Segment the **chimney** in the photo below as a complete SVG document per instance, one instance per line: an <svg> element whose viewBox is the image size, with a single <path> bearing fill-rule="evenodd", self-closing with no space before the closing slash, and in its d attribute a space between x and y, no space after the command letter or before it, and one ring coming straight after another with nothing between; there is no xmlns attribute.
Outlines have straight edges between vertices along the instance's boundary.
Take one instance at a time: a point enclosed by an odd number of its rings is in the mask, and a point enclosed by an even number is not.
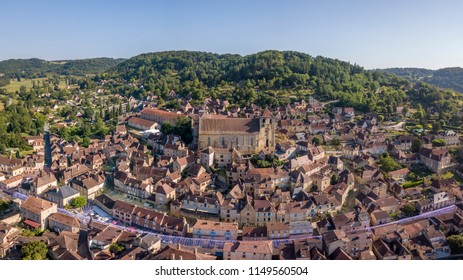
<svg viewBox="0 0 463 280"><path fill-rule="evenodd" d="M181 247L181 244L179 244L181 243L177 244L177 247L180 251Z"/></svg>
<svg viewBox="0 0 463 280"><path fill-rule="evenodd" d="M194 253L197 254L198 252L198 250L195 246L194 251Z"/></svg>
<svg viewBox="0 0 463 280"><path fill-rule="evenodd" d="M175 254L171 254L171 260L175 260Z"/></svg>
<svg viewBox="0 0 463 280"><path fill-rule="evenodd" d="M181 254L179 257L179 260L183 260L183 256Z"/></svg>

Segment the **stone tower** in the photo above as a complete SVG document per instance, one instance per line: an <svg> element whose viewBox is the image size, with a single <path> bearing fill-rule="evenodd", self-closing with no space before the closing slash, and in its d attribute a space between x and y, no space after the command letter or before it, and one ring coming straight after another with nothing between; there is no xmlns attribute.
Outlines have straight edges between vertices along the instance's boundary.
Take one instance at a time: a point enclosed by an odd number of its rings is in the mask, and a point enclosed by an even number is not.
<svg viewBox="0 0 463 280"><path fill-rule="evenodd" d="M275 138L276 124L275 119L272 114L268 108L266 108L263 112L260 118L260 138L261 140L259 144L259 148L263 148L274 147L275 145Z"/></svg>
<svg viewBox="0 0 463 280"><path fill-rule="evenodd" d="M46 123L44 127L44 139L45 165L47 168L51 168L52 163L51 146L50 135L50 131L48 123Z"/></svg>

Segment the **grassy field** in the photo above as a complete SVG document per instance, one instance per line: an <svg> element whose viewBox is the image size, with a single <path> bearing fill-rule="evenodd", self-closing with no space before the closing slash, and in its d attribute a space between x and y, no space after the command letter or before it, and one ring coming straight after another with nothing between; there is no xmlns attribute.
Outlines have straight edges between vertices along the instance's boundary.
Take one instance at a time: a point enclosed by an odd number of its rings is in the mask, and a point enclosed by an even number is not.
<svg viewBox="0 0 463 280"><path fill-rule="evenodd" d="M443 174L442 177L444 179L448 179L454 177L454 174L451 172L447 172Z"/></svg>
<svg viewBox="0 0 463 280"><path fill-rule="evenodd" d="M31 88L32 88L32 81L38 81L42 82L47 79L45 78L39 78L35 79L21 79L21 81L17 81L16 79L12 79L9 84L3 87L0 87L5 89L10 93L14 93L19 90L21 86L25 86L27 90ZM61 77L59 85L59 88L62 89L66 87L66 83L65 78ZM76 85L71 85L71 88L75 88L78 86Z"/></svg>
<svg viewBox="0 0 463 280"><path fill-rule="evenodd" d="M36 79L21 79L21 81L17 81L16 79L11 80L9 84L3 87L2 88L6 89L9 93L13 93L19 90L21 86L25 86L27 90L28 89L32 88L32 81L35 80L39 80L43 81L45 79L43 78L40 78Z"/></svg>
<svg viewBox="0 0 463 280"><path fill-rule="evenodd" d="M423 184L423 179L416 181L407 181L403 183L403 188L405 189L415 187Z"/></svg>

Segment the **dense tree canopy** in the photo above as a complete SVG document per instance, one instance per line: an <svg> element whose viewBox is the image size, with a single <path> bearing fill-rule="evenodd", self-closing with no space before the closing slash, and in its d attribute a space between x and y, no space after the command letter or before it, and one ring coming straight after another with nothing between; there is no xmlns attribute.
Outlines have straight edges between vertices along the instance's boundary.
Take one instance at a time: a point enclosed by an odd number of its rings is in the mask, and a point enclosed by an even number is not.
<svg viewBox="0 0 463 280"><path fill-rule="evenodd" d="M334 138L331 142L332 145L336 146L340 146L341 144L341 142L338 138Z"/></svg>
<svg viewBox="0 0 463 280"><path fill-rule="evenodd" d="M447 241L451 250L452 254L463 254L463 235L453 235L449 237L448 236Z"/></svg>
<svg viewBox="0 0 463 280"><path fill-rule="evenodd" d="M10 208L9 203L2 199L0 199L0 212L1 212L9 208L9 206Z"/></svg>
<svg viewBox="0 0 463 280"><path fill-rule="evenodd" d="M170 123L163 123L161 128L161 132L166 135L170 134L179 135L183 141L187 144L191 143L193 139L192 129L191 124L191 120L187 117L178 117L175 125L171 125Z"/></svg>
<svg viewBox="0 0 463 280"><path fill-rule="evenodd" d="M113 254L118 254L124 250L124 246L122 244L118 243L112 243L109 248L110 252L115 253Z"/></svg>
<svg viewBox="0 0 463 280"><path fill-rule="evenodd" d="M26 243L23 247L22 245L21 251L22 259L25 260L44 260L46 257L48 250L46 244L42 241L33 241Z"/></svg>
<svg viewBox="0 0 463 280"><path fill-rule="evenodd" d="M412 140L412 142L411 151L415 153L419 152L422 146L422 141L418 138L416 138Z"/></svg>
<svg viewBox="0 0 463 280"><path fill-rule="evenodd" d="M35 58L30 59L12 59L0 61L0 73L4 73L7 77L11 78L15 77L22 78L29 78L44 77L52 74L63 75L71 75L84 76L88 74L97 74L102 72L109 68L118 64L124 61L124 59L99 58L59 61L47 61Z"/></svg>
<svg viewBox="0 0 463 280"><path fill-rule="evenodd" d="M77 196L79 197L73 198L70 202L70 206L73 208L80 208L84 207L87 203L87 201L86 197L82 196Z"/></svg>
<svg viewBox="0 0 463 280"><path fill-rule="evenodd" d="M446 142L445 139L436 139L432 140L432 146L435 147L442 147L446 146Z"/></svg>
<svg viewBox="0 0 463 280"><path fill-rule="evenodd" d="M45 122L45 117L42 113L32 111L21 102L20 103L8 106L4 111L0 111L0 142L6 149L1 148L0 152L4 153L7 148L19 148L22 150L26 150L33 149L27 143L22 136L21 133L25 133L31 135L36 135L43 131L43 127Z"/></svg>
<svg viewBox="0 0 463 280"><path fill-rule="evenodd" d="M414 204L415 203L407 203L409 204L405 204L401 210L402 213L404 217L410 217L414 216L418 214L418 212L415 207Z"/></svg>
<svg viewBox="0 0 463 280"><path fill-rule="evenodd" d="M463 164L463 147L460 147L458 148L453 151L455 158L455 159L458 163Z"/></svg>
<svg viewBox="0 0 463 280"><path fill-rule="evenodd" d="M397 170L403 167L389 155L387 154L386 154L382 156L380 161L381 167L379 168L385 172L389 172Z"/></svg>
<svg viewBox="0 0 463 280"><path fill-rule="evenodd" d="M256 166L260 168L275 167L276 167L280 166L284 164L284 162L279 160L274 157L270 155L266 155L264 159L261 159L257 156L259 155L253 155L251 158L251 163Z"/></svg>
<svg viewBox="0 0 463 280"><path fill-rule="evenodd" d="M397 107L411 101L417 105L420 101L425 109L432 106L439 110L447 107L449 113L457 109L459 103L451 100L462 100L462 96L451 91L443 90L425 83L414 84L407 80L390 74L372 71L366 71L362 67L338 60L321 57L315 57L302 53L290 51L266 51L246 56L234 55L221 55L203 52L170 51L143 54L127 60L97 77L99 79L111 79L115 82L106 84L109 90L142 99L150 92L158 94L163 99L169 100L167 93L173 91L181 96L191 98L193 103L201 104L205 97L226 99L237 105L248 105L252 103L265 106L279 106L288 104L292 98L303 98L312 93L321 100L339 100L338 105L354 107L356 110L389 114L395 113ZM450 115L444 115L445 119L450 119Z"/></svg>
<svg viewBox="0 0 463 280"><path fill-rule="evenodd" d="M458 92L463 92L463 69L458 67L451 68L445 68L436 70L432 70L419 68L393 68L381 70L385 72L390 73L404 77L413 81L422 81L438 86L442 88L449 88L454 90Z"/></svg>

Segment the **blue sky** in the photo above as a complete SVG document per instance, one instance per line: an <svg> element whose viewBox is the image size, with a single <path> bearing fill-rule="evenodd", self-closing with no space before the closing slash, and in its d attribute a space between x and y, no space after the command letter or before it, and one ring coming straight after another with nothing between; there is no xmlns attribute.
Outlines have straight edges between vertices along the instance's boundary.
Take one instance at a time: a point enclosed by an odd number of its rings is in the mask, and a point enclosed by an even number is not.
<svg viewBox="0 0 463 280"><path fill-rule="evenodd" d="M0 19L0 59L37 57L50 60L98 57L130 57L142 53L167 50L192 50L222 53L238 53L243 55L270 49L301 51L314 56L320 55L356 63L366 68L403 67L422 67L434 69L445 67L463 66L463 1L393 0L386 1L336 0L313 1L281 0L254 1L250 0L208 1L196 0L144 1L140 0L124 1L89 1L85 0L49 1L45 0L37 1L10 0L1 2Z"/></svg>

